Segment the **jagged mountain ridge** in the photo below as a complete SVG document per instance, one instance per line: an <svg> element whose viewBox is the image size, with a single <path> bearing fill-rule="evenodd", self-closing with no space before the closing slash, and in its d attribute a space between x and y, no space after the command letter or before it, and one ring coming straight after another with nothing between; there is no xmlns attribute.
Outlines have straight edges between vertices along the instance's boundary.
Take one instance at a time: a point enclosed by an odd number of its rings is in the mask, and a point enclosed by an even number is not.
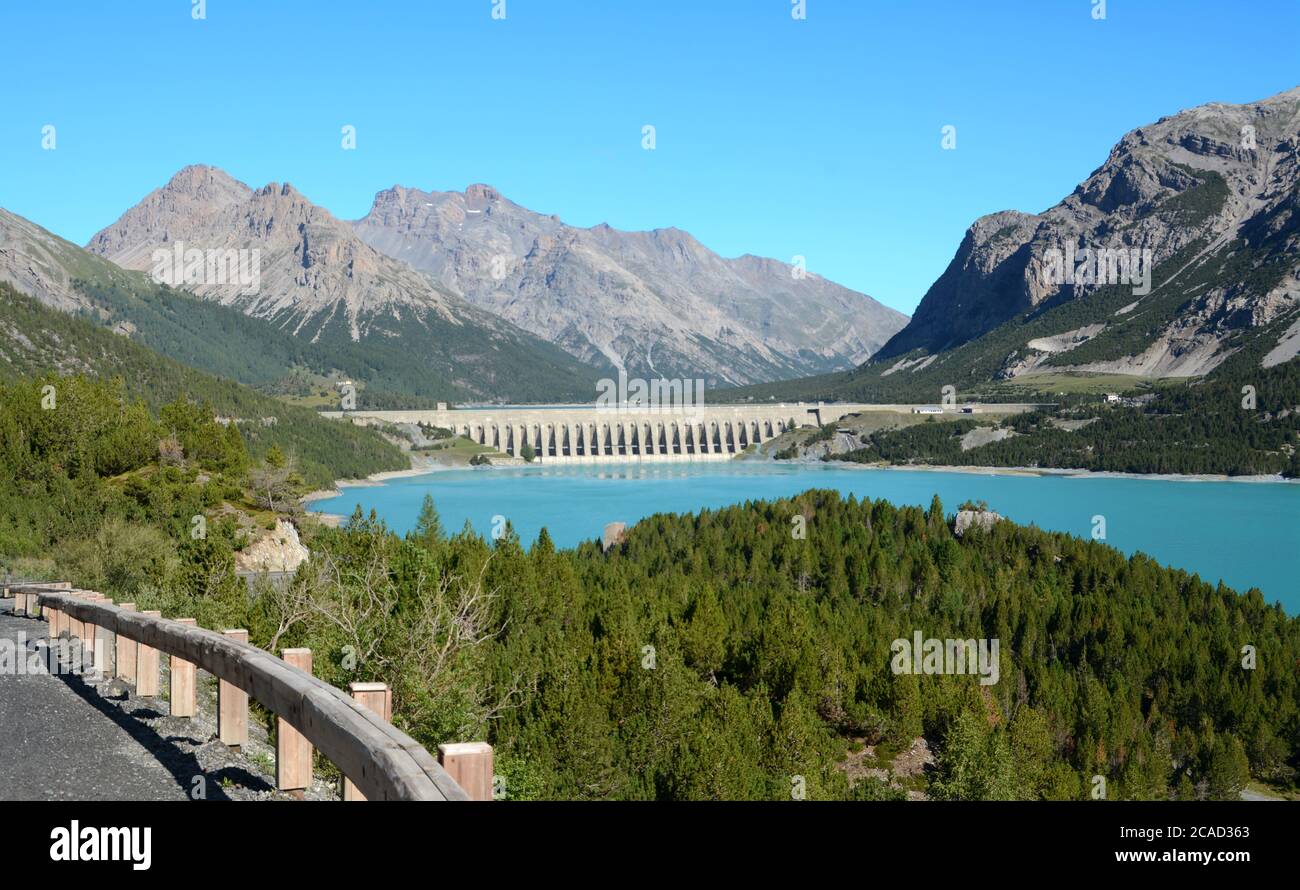
<svg viewBox="0 0 1300 890"><path fill-rule="evenodd" d="M452 294L410 268L371 249L355 237L349 226L307 199L291 185L271 183L255 191L216 168L191 165L93 237L86 248L129 270L152 271L155 250L171 248L177 243L202 249L260 250L260 286L254 295L230 282L205 281L184 286L199 296L239 307L244 313L288 325L295 334L318 338L321 327L342 320L354 341L370 334L370 325L379 317L409 312L421 318L429 312L457 325L465 314L477 317Z"/></svg>
<svg viewBox="0 0 1300 890"><path fill-rule="evenodd" d="M359 239L349 225L313 203L286 182L253 189L213 167L191 165L91 238L86 249L124 268L157 274L155 251L189 250L258 252L256 284L202 275L195 281L179 281L177 285L198 296L238 310L308 342L345 350L351 343L362 349L403 353L409 366L399 375L409 379L424 367L451 383L442 397L503 400L588 397L600 370L581 363L557 347L476 306L407 265L374 250Z"/></svg>
<svg viewBox="0 0 1300 890"><path fill-rule="evenodd" d="M177 246L261 250L261 282L255 294L225 282L188 283L185 288L308 338L338 337L340 327L356 342L378 335L400 339L411 325L468 323L502 331L525 331L595 368L622 367L645 376L704 377L725 383L777 379L852 366L865 359L906 322L906 316L812 274L796 278L789 265L751 256L725 261L676 228L626 233L604 226L581 230L516 205L486 185L439 194L398 187L378 193L370 214L353 224L342 222L288 185L273 184L254 190L215 167L186 167L90 240L87 249L131 270L150 271L156 250Z"/></svg>
<svg viewBox="0 0 1300 890"><path fill-rule="evenodd" d="M1198 270L1223 266L1244 249L1260 251L1253 267L1295 250L1295 206L1300 182L1300 87L1258 102L1241 105L1208 103L1126 133L1104 163L1060 203L1039 215L1007 210L980 218L969 229L952 262L924 297L910 323L878 353L875 364L913 353L936 354L975 339L1003 323L1072 300L1085 300L1103 288L1103 283L1058 284L1045 270L1052 250L1064 251L1068 246L1149 250L1155 267L1180 259L1154 279L1151 295L1134 297L1119 308L1090 320L1097 330L1054 331L1057 340L1041 339L1004 369L1009 377L1041 370L1043 355L1054 354L1053 366L1068 365L1059 355L1100 336L1119 321L1135 319L1190 280ZM1260 288L1246 292L1232 280L1211 280L1177 307L1186 311L1153 313L1148 322L1159 330L1139 352L1079 363L1080 370L1121 372L1153 376L1188 376L1206 373L1227 357L1220 347L1235 330L1265 324L1294 308L1300 295L1294 268Z"/></svg>
<svg viewBox="0 0 1300 890"><path fill-rule="evenodd" d="M1300 94L1300 87L1257 102L1238 105L1215 103L1190 109L1126 134L1103 164L1058 205L1039 215L1007 210L980 218L969 229L948 268L931 287L908 325L869 361L853 371L736 389L715 398L757 399L836 398L871 401L933 401L951 384L964 392L1018 398L1028 390L1054 392L1053 376L1090 374L1194 378L1210 375L1238 354L1257 367L1272 368L1300 353ZM1138 294L1134 282L1057 284L1046 272L1053 248L1063 252L1072 243L1077 247L1150 250L1152 271L1150 293Z"/></svg>
<svg viewBox="0 0 1300 890"><path fill-rule="evenodd" d="M724 260L679 228L624 233L605 224L581 229L513 203L490 186L479 184L460 192L429 192L398 186L379 192L369 213L353 225L366 243L421 270L473 302L566 349L584 361L603 360L641 376L707 376L723 383L776 379L855 365L869 357L907 318L865 296L810 273L797 279L788 264L752 256Z"/></svg>
<svg viewBox="0 0 1300 890"><path fill-rule="evenodd" d="M400 320L380 313L363 319L373 335L354 341L348 324L319 324L314 337L294 335L295 326L244 314L239 308L156 283L147 272L123 268L51 233L31 221L0 208L0 279L51 308L82 316L186 365L270 392L284 392L299 388L303 375L327 379L351 378L362 388L361 403L368 407L422 407L439 401L494 400L526 401L589 398L599 372L483 311L462 303L463 318L451 322L429 311L423 323L404 325L390 336L382 332L399 327Z"/></svg>

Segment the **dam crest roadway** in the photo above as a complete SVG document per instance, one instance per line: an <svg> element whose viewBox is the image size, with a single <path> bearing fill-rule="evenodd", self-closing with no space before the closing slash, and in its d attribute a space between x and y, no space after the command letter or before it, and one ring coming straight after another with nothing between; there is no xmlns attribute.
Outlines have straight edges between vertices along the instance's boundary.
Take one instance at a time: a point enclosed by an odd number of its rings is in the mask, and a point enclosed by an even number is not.
<svg viewBox="0 0 1300 890"><path fill-rule="evenodd" d="M821 427L851 414L869 412L914 413L956 415L982 413L983 406L888 405L856 403L775 403L771 404L644 408L634 406L556 405L487 406L428 410L360 410L321 412L324 417L349 420L358 425L419 424L447 429L476 443L520 459L525 442L531 445L536 461L554 464L636 461L679 462L728 460L793 428ZM1031 410L1038 406L997 404L998 413Z"/></svg>

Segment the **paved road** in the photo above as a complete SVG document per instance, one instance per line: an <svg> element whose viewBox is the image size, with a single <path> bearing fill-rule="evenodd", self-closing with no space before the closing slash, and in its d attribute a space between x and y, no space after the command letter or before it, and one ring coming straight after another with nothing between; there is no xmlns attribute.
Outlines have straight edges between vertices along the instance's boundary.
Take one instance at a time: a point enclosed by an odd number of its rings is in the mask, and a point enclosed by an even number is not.
<svg viewBox="0 0 1300 890"><path fill-rule="evenodd" d="M20 675L13 673L10 656L22 633L26 633L26 653L33 652L37 641L48 639L48 626L45 622L16 617L12 613L12 599L0 599L0 747L0 800L188 800L187 788L191 777L202 770L177 762L165 763L152 752L172 746L143 722L124 712L97 688L76 676Z"/></svg>

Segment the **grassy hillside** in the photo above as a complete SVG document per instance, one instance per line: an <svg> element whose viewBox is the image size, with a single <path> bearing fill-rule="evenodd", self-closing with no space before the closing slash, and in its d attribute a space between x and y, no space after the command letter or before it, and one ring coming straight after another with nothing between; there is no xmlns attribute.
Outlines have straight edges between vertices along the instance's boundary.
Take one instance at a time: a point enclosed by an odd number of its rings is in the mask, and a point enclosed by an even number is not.
<svg viewBox="0 0 1300 890"><path fill-rule="evenodd" d="M1037 381L1030 376L1007 382L1000 375L1010 357L1029 354L1029 341L1110 320L1118 310L1133 302L1132 289L1124 284L1099 289L1085 298L1041 306L1032 312L1008 321L981 336L940 354L922 366L929 355L920 349L886 360L871 360L853 371L719 392L715 400L787 401L816 399L877 402L937 402L943 386L953 385L964 396L1007 401L1024 400L1026 390L1034 390ZM1189 261L1204 246L1196 243L1155 269L1154 280L1163 280ZM1174 299L1156 298L1163 318L1171 301L1180 306L1187 300L1180 288ZM1070 358L1091 345L1087 343L1061 356ZM891 371L899 362L913 362L914 366ZM1102 357L1102 350L1093 350L1096 358ZM1112 344L1122 339L1106 337Z"/></svg>
<svg viewBox="0 0 1300 890"><path fill-rule="evenodd" d="M1237 352L1207 379L1144 387L1140 402L1115 406L1099 403L1094 395L1056 397L1061 407L1019 416L998 424L1012 433L1010 438L963 450L960 437L970 429L973 421L937 422L906 430L878 432L866 438L865 448L842 457L854 461L983 466L1034 466L1142 473L1257 475L1280 474L1300 478L1300 359L1265 369L1258 366L1274 336L1244 338ZM1278 335L1288 322L1284 319L1268 328Z"/></svg>
<svg viewBox="0 0 1300 890"><path fill-rule="evenodd" d="M421 322L411 317L370 319L372 336L354 343L347 322L337 319L317 320L316 326L298 332L298 318L251 318L240 311L154 282L147 274L122 268L1 209L0 226L13 247L18 267L35 269L37 280L50 283L53 294L67 300L70 292L89 307L81 312L91 323L120 330L153 350L188 365L275 394L298 391L303 376L314 378L317 389L333 390L330 381L347 377L358 385L358 406L372 408L431 407L438 401L565 401L593 399L596 380L609 370L583 364L564 351L485 312L466 306L462 325L431 317Z"/></svg>
<svg viewBox="0 0 1300 890"><path fill-rule="evenodd" d="M715 402L817 400L919 403L938 403L946 386L956 387L958 400L1049 402L1059 406L1000 424L1012 437L963 450L961 438L970 424L937 421L925 428L875 433L865 439L863 449L843 457L848 460L982 466L1029 466L1151 473L1300 475L1300 358L1264 369L1261 361L1300 316L1294 308L1264 325L1242 325L1225 336L1219 348L1230 356L1204 377L1157 380L1119 375L1091 375L1070 368L1139 354L1176 319L1202 312L1205 292L1230 280L1240 292L1267 293L1278 285L1293 260L1278 252L1251 246L1262 239L1237 241L1199 257L1206 245L1196 242L1156 268L1153 279L1163 283L1135 306L1130 286L1103 287L1085 297L1044 305L935 357L918 350L888 360L868 362L854 371L710 394ZM1045 356L1030 346L1031 341L1104 323L1102 332L1072 349ZM1008 378L1007 366L1024 359L1044 359L1049 372ZM1102 398L1107 391L1141 397L1139 402L1107 407Z"/></svg>
<svg viewBox="0 0 1300 890"><path fill-rule="evenodd" d="M296 458L305 480L323 487L338 478L358 478L377 472L404 468L409 464L402 452L373 432L344 423L323 419L310 410L293 406L242 385L195 370L88 321L49 309L9 286L0 285L0 380L62 375L80 375L102 379L120 379L127 393L156 409L182 396L209 405L218 416L236 419L253 457L263 458L273 446Z"/></svg>
<svg viewBox="0 0 1300 890"><path fill-rule="evenodd" d="M95 278L78 278L75 286L99 308L92 319L107 325L129 323L133 337L153 349L189 365L269 391L281 389L296 372L305 371L325 377L348 378L359 384L359 407L432 407L436 402L495 398L518 402L591 398L600 373L553 346L523 335L498 334L485 327L467 327L434 320L427 326L394 319L383 323L388 333L353 342L344 321L326 327L316 338L295 336L279 326L288 319L257 320L228 307L156 284L142 274L115 269L98 269Z"/></svg>

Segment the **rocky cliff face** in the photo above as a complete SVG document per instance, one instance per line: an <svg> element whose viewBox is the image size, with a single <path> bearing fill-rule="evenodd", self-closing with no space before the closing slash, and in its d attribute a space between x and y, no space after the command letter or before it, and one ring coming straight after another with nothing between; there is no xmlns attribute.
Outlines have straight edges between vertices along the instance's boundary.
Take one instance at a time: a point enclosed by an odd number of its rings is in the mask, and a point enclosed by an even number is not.
<svg viewBox="0 0 1300 890"><path fill-rule="evenodd" d="M1263 325L1292 310L1300 299L1294 258L1300 245L1297 229L1297 197L1300 184L1300 91L1300 87L1262 101L1242 105L1210 104L1185 111L1128 133L1113 149L1105 163L1060 203L1039 215L1008 211L985 216L972 224L950 265L926 294L910 323L878 353L881 360L917 350L934 354L971 340L1007 321L1068 301L1085 301L1103 289L1108 280L1063 282L1051 272L1052 251L1118 248L1148 254L1156 271L1149 295L1135 288L1131 301L1084 320L1112 329L1122 322L1147 325L1146 339L1126 335L1127 353L1115 347L1079 363L1080 369L1157 375L1205 373L1226 356L1221 343L1234 332ZM1005 376L1034 371L1042 355L1022 350ZM1104 336L1101 327L1078 341Z"/></svg>
<svg viewBox="0 0 1300 890"><path fill-rule="evenodd" d="M89 241L87 248L122 267L154 273L160 250L170 259L179 245L181 258L189 250L248 251L258 250L255 286L232 275L199 274L185 280L168 282L261 318L274 319L314 338L327 323L344 323L353 341L363 338L377 318L434 315L459 324L469 309L458 297L402 263L392 260L361 242L348 225L308 200L289 184L270 184L254 191L214 167L187 167Z"/></svg>
<svg viewBox="0 0 1300 890"><path fill-rule="evenodd" d="M482 400L569 400L593 397L599 370L583 364L559 348L474 305L425 274L368 246L350 227L287 184L270 184L254 190L212 167L188 167L90 240L87 250L125 269L145 273L161 282L236 309L298 339L327 348L351 377L378 381L395 393Z"/></svg>
<svg viewBox="0 0 1300 890"><path fill-rule="evenodd" d="M79 249L30 221L0 208L0 281L11 284L21 292L35 298L45 305L64 311L81 311L90 308L90 303L74 286L73 261Z"/></svg>
<svg viewBox="0 0 1300 890"><path fill-rule="evenodd" d="M289 521L279 518L274 529L267 532L236 555L236 570L247 572L293 572L304 562L308 561L310 555L308 549L301 543L296 527Z"/></svg>
<svg viewBox="0 0 1300 890"><path fill-rule="evenodd" d="M488 185L473 185L464 192L427 192L398 186L378 194L368 215L353 225L366 243L423 271L476 304L565 349L584 361L607 361L635 376L704 377L723 383L768 380L849 367L866 359L906 322L906 317L867 297L811 274L797 280L788 264L750 256L729 260L712 253L687 233L673 228L628 233L608 227L577 228L514 204Z"/></svg>
<svg viewBox="0 0 1300 890"><path fill-rule="evenodd" d="M501 341L530 335L598 368L624 367L634 376L705 378L721 384L783 378L853 366L866 358L905 324L907 318L862 295L810 274L796 279L789 265L755 257L724 260L678 229L625 233L603 226L582 230L517 206L486 185L472 186L463 193L429 193L398 187L379 193L368 216L352 225L339 220L285 183L254 190L213 167L193 166L184 169L91 239L86 249L125 268L157 275L161 258L171 283L313 340L345 331L350 340L402 338L409 325L482 328ZM257 282L197 272L184 259L192 251L257 252ZM454 353L457 337L441 338Z"/></svg>

